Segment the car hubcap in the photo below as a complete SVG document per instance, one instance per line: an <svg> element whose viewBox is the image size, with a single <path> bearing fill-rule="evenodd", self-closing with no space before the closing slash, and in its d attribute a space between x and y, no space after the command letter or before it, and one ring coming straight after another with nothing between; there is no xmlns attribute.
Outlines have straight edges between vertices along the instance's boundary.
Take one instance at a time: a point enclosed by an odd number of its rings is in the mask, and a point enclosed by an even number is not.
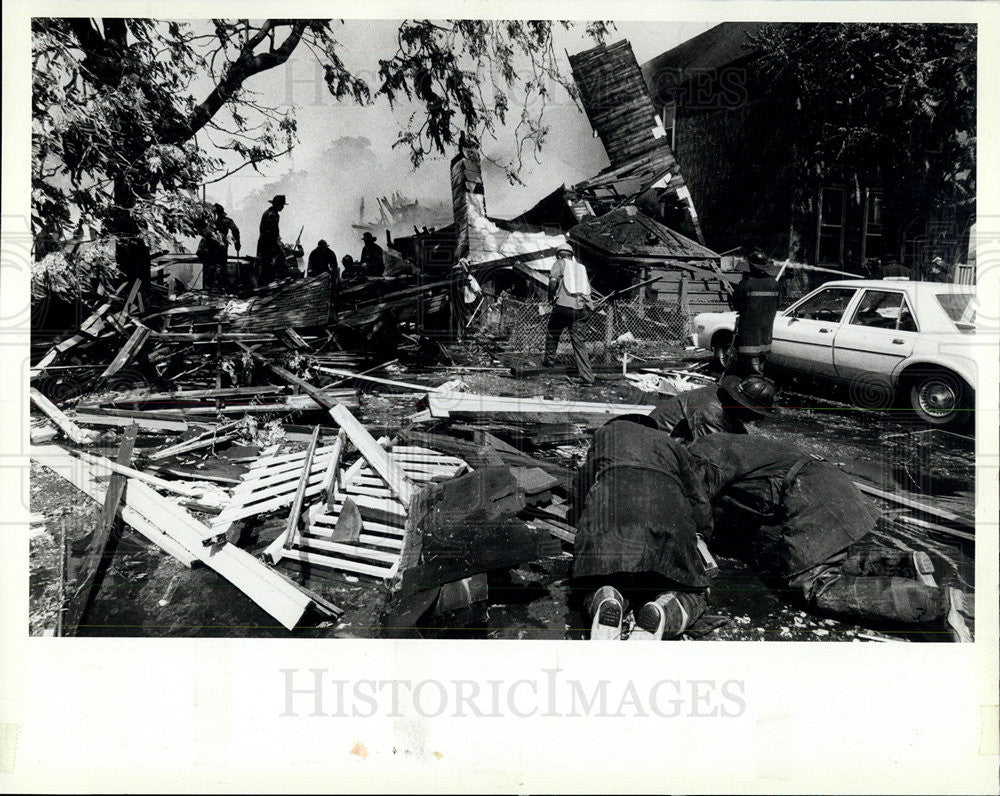
<svg viewBox="0 0 1000 796"><path fill-rule="evenodd" d="M941 381L934 380L926 382L920 388L918 397L921 408L930 415L937 417L945 416L955 411L957 404L957 395L951 385Z"/></svg>

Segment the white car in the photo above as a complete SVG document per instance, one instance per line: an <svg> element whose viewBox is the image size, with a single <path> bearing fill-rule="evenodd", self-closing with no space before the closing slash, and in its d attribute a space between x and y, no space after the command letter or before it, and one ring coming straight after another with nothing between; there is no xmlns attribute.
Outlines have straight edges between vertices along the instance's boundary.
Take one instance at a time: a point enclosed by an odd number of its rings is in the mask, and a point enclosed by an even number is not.
<svg viewBox="0 0 1000 796"><path fill-rule="evenodd" d="M872 407L887 406L885 396L899 395L923 421L933 425L963 425L973 419L977 370L972 353L975 340L975 287L967 285L887 279L833 281L825 284L776 314L773 326L773 341L766 365L849 383L854 402ZM714 352L717 363L725 368L731 358L736 312L701 313L694 318L694 344Z"/></svg>

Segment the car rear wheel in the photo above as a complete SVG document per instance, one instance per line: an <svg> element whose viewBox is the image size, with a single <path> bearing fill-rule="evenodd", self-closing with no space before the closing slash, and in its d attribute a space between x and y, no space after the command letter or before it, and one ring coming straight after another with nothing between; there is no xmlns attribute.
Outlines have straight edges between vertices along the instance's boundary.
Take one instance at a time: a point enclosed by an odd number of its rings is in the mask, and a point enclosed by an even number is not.
<svg viewBox="0 0 1000 796"><path fill-rule="evenodd" d="M941 427L958 427L972 423L974 403L971 399L970 391L959 376L941 369L914 374L909 381L909 396L912 409L921 420L931 425Z"/></svg>

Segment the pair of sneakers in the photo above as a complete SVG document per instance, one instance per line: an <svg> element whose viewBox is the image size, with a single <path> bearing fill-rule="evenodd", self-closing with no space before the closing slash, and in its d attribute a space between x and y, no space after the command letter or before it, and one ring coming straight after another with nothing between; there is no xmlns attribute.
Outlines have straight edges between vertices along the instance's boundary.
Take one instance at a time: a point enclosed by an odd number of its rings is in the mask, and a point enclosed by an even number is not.
<svg viewBox="0 0 1000 796"><path fill-rule="evenodd" d="M661 640L665 634L670 638L680 636L698 617L692 616L678 592L669 591L660 594L655 599L644 604L635 615L635 623L628 640ZM617 640L622 638L622 628L625 611L625 602L620 592L610 586L603 586L592 595L589 602L590 613L592 617L591 640Z"/></svg>

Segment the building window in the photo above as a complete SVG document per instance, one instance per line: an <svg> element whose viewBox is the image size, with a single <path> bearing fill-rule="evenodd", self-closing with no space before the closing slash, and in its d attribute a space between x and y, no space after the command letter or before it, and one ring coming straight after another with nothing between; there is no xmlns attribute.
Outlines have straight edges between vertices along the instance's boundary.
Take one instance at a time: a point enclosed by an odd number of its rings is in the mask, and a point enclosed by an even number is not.
<svg viewBox="0 0 1000 796"><path fill-rule="evenodd" d="M885 254L883 239L883 227L884 197L881 191L868 188L865 192L865 202L863 232L862 249L861 259L863 264L870 257L882 258Z"/></svg>
<svg viewBox="0 0 1000 796"><path fill-rule="evenodd" d="M843 257L844 231L845 192L842 188L822 187L820 191L817 233L816 260L818 264L841 264Z"/></svg>

